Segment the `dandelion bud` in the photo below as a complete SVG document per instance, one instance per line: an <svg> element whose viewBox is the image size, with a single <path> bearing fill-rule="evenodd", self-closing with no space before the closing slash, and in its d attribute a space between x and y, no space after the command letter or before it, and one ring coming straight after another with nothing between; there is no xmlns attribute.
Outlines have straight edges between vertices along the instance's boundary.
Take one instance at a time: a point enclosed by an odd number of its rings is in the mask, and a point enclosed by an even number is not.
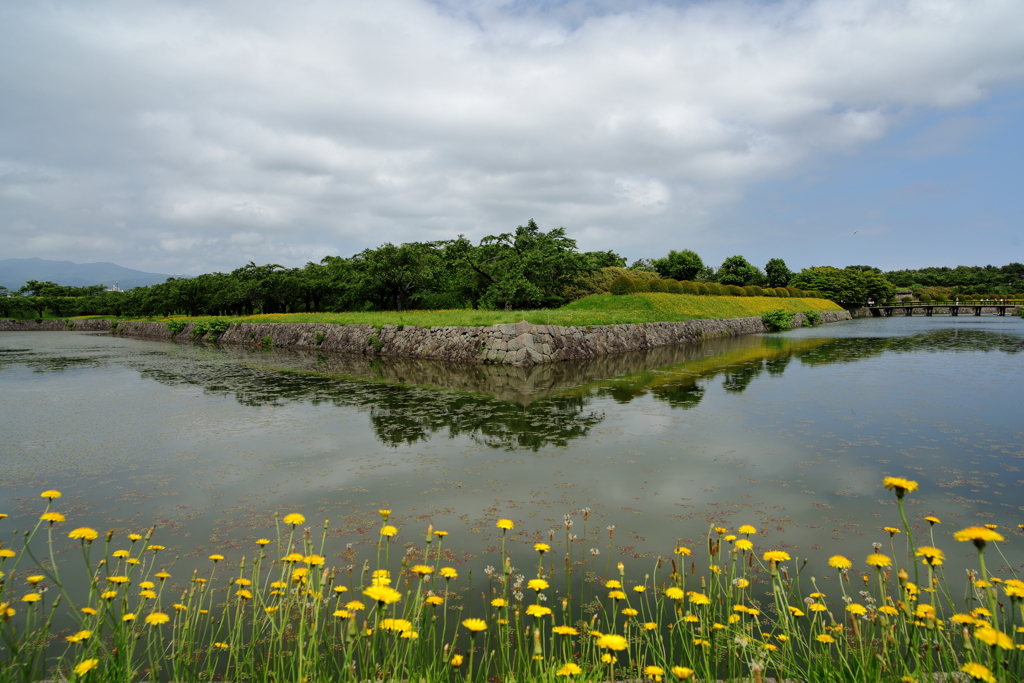
<svg viewBox="0 0 1024 683"><path fill-rule="evenodd" d="M425 539L427 544L430 544L432 542L433 532L433 525L429 523Z"/></svg>
<svg viewBox="0 0 1024 683"><path fill-rule="evenodd" d="M898 577L901 585L905 583L909 577L908 572L904 569L900 569L898 573Z"/></svg>
<svg viewBox="0 0 1024 683"><path fill-rule="evenodd" d="M106 541L108 544L111 540L114 533L114 529L109 529L106 535Z"/></svg>
<svg viewBox="0 0 1024 683"><path fill-rule="evenodd" d="M620 577L624 576L624 563L620 561L617 566L619 571Z"/></svg>

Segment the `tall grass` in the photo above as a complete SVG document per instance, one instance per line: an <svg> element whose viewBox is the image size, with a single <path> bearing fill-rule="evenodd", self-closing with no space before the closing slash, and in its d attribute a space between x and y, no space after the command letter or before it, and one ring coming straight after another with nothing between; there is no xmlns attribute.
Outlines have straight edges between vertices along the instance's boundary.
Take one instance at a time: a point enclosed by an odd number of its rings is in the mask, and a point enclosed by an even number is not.
<svg viewBox="0 0 1024 683"><path fill-rule="evenodd" d="M1019 680L1024 667L1023 581L990 574L985 559L1004 539L993 527L972 527L955 533L954 539L975 545L978 564L963 587L948 585L934 535L939 520L929 517L929 538L915 540L901 503L917 482L889 477L883 484L897 495L902 525L906 548L884 554L877 544L860 581L849 575L854 561L838 554L828 560L842 594L824 595L799 559L769 547L756 548L757 528L710 528L703 548L678 547L642 568L611 567L615 527L608 527L608 551L603 568L597 550L574 549L571 515L564 518L564 553L554 551L555 531L535 547L536 563L527 570L514 569L504 541L515 522L501 519L501 561L486 570L486 590L476 604L456 600L459 571L442 561L445 532L426 527L421 543L403 553L392 547L397 530L384 509L375 553L360 565L335 565L324 556L328 524L311 529L296 512L277 520L276 538L258 540L246 559L211 555L207 571L194 573L181 591L172 589L153 530L123 538L84 527L64 532L64 516L53 508L61 493L45 491L46 508L20 547L0 550L3 657L0 674L3 681L38 681L46 678L94 681L413 681L700 680L777 678L798 681L926 681L936 673L960 672L967 678L1000 683ZM53 539L67 536L76 542L86 586L73 595L62 580ZM54 619L70 619L75 626L66 634L53 632ZM573 582L573 570L604 577L587 583Z"/></svg>

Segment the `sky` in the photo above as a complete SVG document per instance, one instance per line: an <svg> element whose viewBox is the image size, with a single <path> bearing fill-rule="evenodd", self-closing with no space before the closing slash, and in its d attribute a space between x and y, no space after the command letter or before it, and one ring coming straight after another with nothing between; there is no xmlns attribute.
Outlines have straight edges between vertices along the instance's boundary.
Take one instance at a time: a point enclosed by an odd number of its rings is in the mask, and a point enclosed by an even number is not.
<svg viewBox="0 0 1024 683"><path fill-rule="evenodd" d="M294 266L381 245L500 234L534 218L544 231L563 226L583 251L612 249L633 261L689 247L712 266L737 253L759 266L777 256L791 267L863 264L884 268L1000 264L1023 260L1021 162L1024 157L1024 4L1018 0L587 1L537 2L526 0L225 1L45 0L0 3L0 257L110 262L142 271L182 274L232 270L250 261Z"/></svg>

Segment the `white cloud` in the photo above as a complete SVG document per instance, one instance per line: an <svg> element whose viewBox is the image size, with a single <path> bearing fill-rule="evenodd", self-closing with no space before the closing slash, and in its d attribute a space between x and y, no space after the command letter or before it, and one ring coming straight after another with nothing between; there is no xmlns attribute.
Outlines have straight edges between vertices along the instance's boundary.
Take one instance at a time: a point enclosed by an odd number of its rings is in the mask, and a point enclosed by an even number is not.
<svg viewBox="0 0 1024 683"><path fill-rule="evenodd" d="M0 87L9 105L0 114L0 148L0 227L22 220L64 233L116 235L111 251L86 255L138 266L140 254L166 253L162 272L236 267L242 245L250 255L307 260L382 243L503 232L533 217L544 227L565 226L589 248L649 248L654 256L684 241L742 241L740 229L709 231L721 209L752 183L788 175L830 154L858 150L920 108L960 108L1024 77L1024 5L1014 0L810 0L762 4L724 0L674 7L645 3L566 3L551 11L502 1L439 6L418 0L365 3L131 3L110 2L7 5L0 12ZM44 242L15 238L5 251L24 257Z"/></svg>

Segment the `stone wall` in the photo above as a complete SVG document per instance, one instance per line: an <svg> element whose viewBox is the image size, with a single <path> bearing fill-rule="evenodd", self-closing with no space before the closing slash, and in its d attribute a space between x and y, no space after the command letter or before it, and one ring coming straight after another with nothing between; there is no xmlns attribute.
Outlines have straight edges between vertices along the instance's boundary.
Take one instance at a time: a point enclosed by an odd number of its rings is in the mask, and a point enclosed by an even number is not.
<svg viewBox="0 0 1024 683"><path fill-rule="evenodd" d="M209 334L194 337L195 323L188 323L175 335L160 322L120 322L104 320L52 321L0 321L0 331L25 330L56 330L101 331L143 339L216 341L223 344L310 349L332 352L477 363L487 363L525 366L569 360L595 358L599 356L768 331L759 317L729 319L708 319L673 322L572 327L552 325L534 325L525 321L484 327L444 327L345 325L322 323L234 323L216 340ZM846 311L820 312L824 323L851 319ZM792 327L801 327L804 314L795 314Z"/></svg>

